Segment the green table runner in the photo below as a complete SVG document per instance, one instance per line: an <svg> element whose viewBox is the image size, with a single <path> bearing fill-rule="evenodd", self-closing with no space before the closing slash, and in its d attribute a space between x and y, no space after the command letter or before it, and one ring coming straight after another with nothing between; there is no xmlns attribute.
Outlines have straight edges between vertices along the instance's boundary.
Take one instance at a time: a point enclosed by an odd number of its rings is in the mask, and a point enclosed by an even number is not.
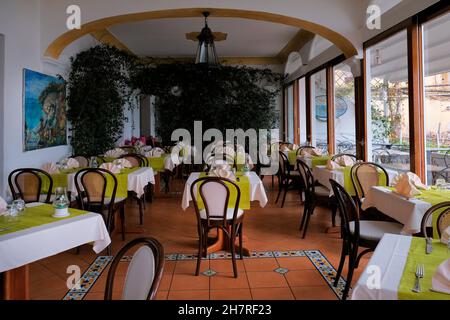
<svg viewBox="0 0 450 320"><path fill-rule="evenodd" d="M235 181L241 191L241 195L239 205L239 209L246 210L250 209L250 184L249 177L242 174L238 172L236 175L239 179L239 181ZM234 187L229 187L230 195L228 204L230 208L234 208L234 204L236 200L237 194ZM201 197L198 197L198 203L199 209L203 209L204 205ZM199 178L205 177L208 175L203 172L199 174Z"/></svg>
<svg viewBox="0 0 450 320"><path fill-rule="evenodd" d="M166 155L164 155L160 157L147 157L148 163L149 161L149 166L154 170L160 172L165 170L164 164Z"/></svg>
<svg viewBox="0 0 450 320"><path fill-rule="evenodd" d="M26 229L43 225L74 217L89 213L85 211L69 208L70 216L63 218L56 218L52 217L55 210L52 205L44 204L43 205L32 207L27 207L21 215L16 217L12 217L0 216L0 230L7 227L7 230L1 231L0 235L3 235L19 231Z"/></svg>
<svg viewBox="0 0 450 320"><path fill-rule="evenodd" d="M329 155L325 155L323 156L314 156L310 157L311 161L311 165L312 167L311 169L316 167L317 166L322 165L326 165L328 160L329 160L333 157ZM296 165L297 161L297 158L296 151L289 151L288 154L288 158L290 165Z"/></svg>
<svg viewBox="0 0 450 320"><path fill-rule="evenodd" d="M405 266L400 284L398 290L398 298L401 300L450 300L450 295L429 291L432 287L432 278L436 270L441 263L450 258L447 247L437 240L433 240L433 252L427 255L425 252L425 247L426 243L424 238L413 237L408 255L407 261ZM420 293L415 293L410 290L414 287L415 281L415 273L417 264L424 264L424 277L420 281L422 292Z"/></svg>
<svg viewBox="0 0 450 320"><path fill-rule="evenodd" d="M51 174L52 179L53 181L53 185L52 192L56 192L55 191L56 188L61 187L67 188L68 186L68 180L67 178L68 174L72 173L76 173L78 171L82 169L83 168L76 168L72 169L64 170L58 173ZM41 175L43 177L42 181L41 192L43 193L47 193L49 188L49 180L45 178L47 176Z"/></svg>
<svg viewBox="0 0 450 320"><path fill-rule="evenodd" d="M119 198L126 198L128 195L128 175L131 173L140 169L139 167L134 167L136 168L128 168L122 169L121 173L117 174L115 174L115 176L117 180L117 184L116 199ZM113 179L108 174L107 179L107 185L105 193L105 197L111 197L113 189Z"/></svg>

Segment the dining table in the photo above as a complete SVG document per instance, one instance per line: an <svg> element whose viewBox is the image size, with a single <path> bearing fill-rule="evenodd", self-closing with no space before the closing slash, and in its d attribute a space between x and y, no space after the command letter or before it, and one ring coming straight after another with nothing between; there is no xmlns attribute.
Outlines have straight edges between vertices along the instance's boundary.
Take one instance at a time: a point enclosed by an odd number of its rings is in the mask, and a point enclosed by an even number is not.
<svg viewBox="0 0 450 320"><path fill-rule="evenodd" d="M450 294L433 291L432 284L432 279L439 265L450 258L450 249L438 240L433 240L432 245L433 249L430 254L426 254L426 239L410 236L389 234L385 234L379 243L352 291L351 300L450 300ZM415 274L418 263L424 265L424 277L420 280L421 288L421 292L413 292L413 288L415 283Z"/></svg>
<svg viewBox="0 0 450 320"><path fill-rule="evenodd" d="M236 182L242 193L241 196L240 208L244 210L250 209L251 202L257 201L261 207L265 207L268 202L268 198L262 181L256 173L250 170L247 175L239 172L236 173ZM190 202L193 200L190 192L191 186L198 178L207 176L207 173L193 172L189 176L185 184L183 193L181 207L185 212L190 205ZM207 252L208 254L219 251L228 249L229 245L223 231L219 228L217 231L217 237L210 241L211 244L208 248ZM245 256L249 256L250 252L247 248L243 248L243 253Z"/></svg>
<svg viewBox="0 0 450 320"><path fill-rule="evenodd" d="M402 234L411 235L421 232L421 222L426 211L434 205L442 202L449 201L450 197L450 190L431 188L427 190L421 190L421 194L411 198L408 198L396 192L394 188L379 186L372 186L362 202L362 209L365 210L371 207L374 207L386 215L394 219L403 224ZM433 220L432 218L428 225L428 226L432 226Z"/></svg>
<svg viewBox="0 0 450 320"><path fill-rule="evenodd" d="M333 196L333 191L329 180L332 179L338 183L352 196L356 196L356 192L351 178L351 170L352 166L341 167L334 169L328 169L326 165L318 165L313 168L313 175L316 180L322 185L326 187L330 192L330 196ZM393 180L398 174L398 172L394 170L386 169L388 176L389 182L393 181ZM382 172L380 170L380 182L386 185L385 179L381 175Z"/></svg>
<svg viewBox="0 0 450 320"><path fill-rule="evenodd" d="M5 300L26 300L30 298L29 287L29 264L85 244L91 243L94 252L98 254L110 244L111 240L102 216L95 213L69 208L70 216L62 218L53 217L55 210L52 205L41 203L28 203L24 211L17 216L0 215L0 273L2 273L2 295Z"/></svg>

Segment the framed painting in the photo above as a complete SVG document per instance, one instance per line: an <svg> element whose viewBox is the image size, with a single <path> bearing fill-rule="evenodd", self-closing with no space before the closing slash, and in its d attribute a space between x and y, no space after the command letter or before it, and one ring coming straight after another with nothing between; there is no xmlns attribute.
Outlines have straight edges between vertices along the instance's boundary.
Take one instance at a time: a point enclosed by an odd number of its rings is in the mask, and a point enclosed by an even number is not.
<svg viewBox="0 0 450 320"><path fill-rule="evenodd" d="M66 106L65 101L66 93L64 81L52 76L26 69L23 70L23 150L28 151L63 145L67 145L67 125Z"/></svg>

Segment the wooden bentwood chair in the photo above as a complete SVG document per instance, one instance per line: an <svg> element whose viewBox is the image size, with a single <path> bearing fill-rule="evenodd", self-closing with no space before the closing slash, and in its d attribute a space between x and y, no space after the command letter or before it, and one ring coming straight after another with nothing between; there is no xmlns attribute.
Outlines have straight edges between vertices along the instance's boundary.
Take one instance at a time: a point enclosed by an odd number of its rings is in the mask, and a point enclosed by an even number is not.
<svg viewBox="0 0 450 320"><path fill-rule="evenodd" d="M374 251L380 240L386 233L395 234L400 234L403 227L400 223L381 221L360 220L358 208L352 198L341 185L334 180L330 179L330 183L337 201L341 220L341 226L343 239L343 243L339 265L334 284L336 287L341 276L346 257L349 256L348 265L348 271L345 288L342 297L343 301L347 298L352 280L354 269L358 267L361 257L367 253ZM366 248L362 252L358 254L359 247Z"/></svg>
<svg viewBox="0 0 450 320"><path fill-rule="evenodd" d="M29 168L20 168L11 172L8 177L8 182L13 199L15 200L20 198L25 201L25 203L37 202L50 203L51 201L53 185L53 180L50 174L41 169ZM42 194L42 187L44 179L48 179L48 189Z"/></svg>
<svg viewBox="0 0 450 320"><path fill-rule="evenodd" d="M313 175L311 170L305 162L299 159L297 161L297 169L302 182L301 182L304 187L305 198L304 205L304 210L302 218L300 225L300 230L303 230L302 238L305 238L311 215L313 214L315 209L317 205L322 204L326 205L332 209L332 226L336 227L335 220L337 208L336 200L334 196L330 197L330 190L323 186L318 184L315 179Z"/></svg>
<svg viewBox="0 0 450 320"><path fill-rule="evenodd" d="M109 269L108 273L104 299L112 301L115 276L119 264L126 253L136 247L140 246L134 254L127 270L122 296L122 300L154 300L163 274L165 259L163 246L155 238L139 238L133 240L125 245L117 254L114 258Z"/></svg>
<svg viewBox="0 0 450 320"><path fill-rule="evenodd" d="M275 203L278 203L278 201L282 191L283 191L283 196L281 206L282 209L285 203L286 195L289 189L294 189L300 192L301 183L300 176L298 171L291 171L291 170L288 158L281 150L279 153L279 170L278 174L279 178L279 189L277 197Z"/></svg>
<svg viewBox="0 0 450 320"><path fill-rule="evenodd" d="M240 255L240 259L243 259L242 244L242 232L244 215L244 211L239 208L241 193L237 184L228 179L217 177L205 177L195 180L192 184L190 190L196 213L199 238L197 265L195 275L199 275L201 261L202 257L207 255L208 241L208 234L211 229L221 229L228 239L231 253L233 270L235 279L237 276L237 272L235 248L235 240L239 236ZM229 203L230 199L231 187L236 191L236 199L234 203ZM204 209L200 209L197 202L200 198L203 201ZM230 209L229 204L233 206Z"/></svg>
<svg viewBox="0 0 450 320"><path fill-rule="evenodd" d="M98 168L87 168L79 171L75 174L75 184L78 195L77 199L80 209L95 212L101 214L104 219L108 231L110 234L114 227L114 214L120 209L120 214L122 233L122 240L125 240L125 206L126 198L116 197L118 183L116 176L106 169ZM106 196L107 184L112 182L112 194L108 197ZM108 248L108 254L110 254L110 245Z"/></svg>
<svg viewBox="0 0 450 320"><path fill-rule="evenodd" d="M435 205L428 209L424 215L422 219L421 226L422 235L426 238L434 238L429 236L428 237L428 232L435 227L437 228L437 234L440 239L443 232L446 228L450 226L450 201L445 201L447 202L442 202ZM438 214L436 221L436 225L429 228L431 218L435 215L433 214ZM441 213L435 213L439 211Z"/></svg>

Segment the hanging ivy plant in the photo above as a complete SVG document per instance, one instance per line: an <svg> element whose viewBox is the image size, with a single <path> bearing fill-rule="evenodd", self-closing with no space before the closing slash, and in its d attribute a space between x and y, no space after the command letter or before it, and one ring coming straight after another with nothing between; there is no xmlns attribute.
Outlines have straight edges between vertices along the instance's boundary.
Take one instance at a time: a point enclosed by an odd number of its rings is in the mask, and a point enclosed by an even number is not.
<svg viewBox="0 0 450 320"><path fill-rule="evenodd" d="M280 90L283 77L279 74L275 73L268 69L258 69L246 67L221 66L213 67L184 63L186 64L163 64L156 66L141 65L136 67L131 78L133 88L138 89L146 95L153 95L157 97L156 108L157 132L166 144L170 143L173 130L183 127L193 133L194 121L202 121L203 129L217 128L225 135L225 129L270 129L276 127L278 116L275 106Z"/></svg>
<svg viewBox="0 0 450 320"><path fill-rule="evenodd" d="M134 59L128 54L113 47L100 45L80 53L71 59L71 70L67 82L68 93L67 98L68 111L67 115L71 125L70 141L75 154L90 155L100 154L112 148L120 137L123 130L124 120L124 106L129 105L132 97L129 75L130 71L134 64Z"/></svg>

